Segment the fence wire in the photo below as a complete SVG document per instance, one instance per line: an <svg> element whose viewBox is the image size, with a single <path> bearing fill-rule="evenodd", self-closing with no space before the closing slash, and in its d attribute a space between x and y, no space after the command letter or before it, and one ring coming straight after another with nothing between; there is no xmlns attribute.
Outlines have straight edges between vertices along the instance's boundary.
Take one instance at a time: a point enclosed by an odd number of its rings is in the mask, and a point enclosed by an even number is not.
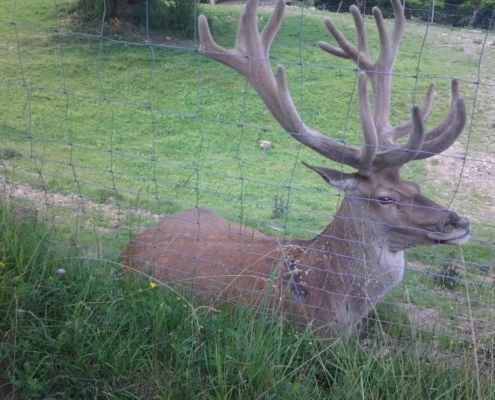
<svg viewBox="0 0 495 400"><path fill-rule="evenodd" d="M317 175L303 167L300 160L323 165L327 162L295 142L276 124L246 81L235 73L199 55L197 41L128 24L119 28L102 18L87 26L80 26L68 2L38 1L28 6L24 2L12 1L0 11L1 62L0 143L2 196L14 208L37 209L38 221L56 225L63 238L85 248L96 238L104 245L107 257L116 259L121 248L137 233L179 210L205 208L224 216L247 240L257 232L240 228L246 225L278 238L282 244L291 237L306 238L317 236L336 215L344 194L329 188ZM439 245L408 250L405 277L380 303L377 316L373 312L368 319L368 331L377 325L441 336L449 340L481 344L488 359L495 345L495 137L495 37L492 15L486 30L465 30L431 25L428 21L409 21L393 77L392 116L397 122L408 119L412 105L420 102L430 80L437 84L431 127L438 123L448 111L451 78L458 78L468 111L468 122L459 140L447 151L423 162L406 165L403 176L420 184L426 195L471 221L470 243L462 248ZM273 63L286 66L294 101L304 121L344 144L362 147L355 92L356 72L353 65L320 54L312 41L313 20L318 20L322 40L328 40L320 12L289 6L286 18L295 20L278 34L292 38L272 48ZM205 9L216 35L215 24L230 32L217 40L231 47L241 8L225 8L227 2ZM353 31L350 15L325 12L350 36ZM170 254L181 250L160 248L156 236L152 264L158 264L159 253ZM260 24L264 24L272 10L269 4L260 9ZM374 28L372 19L365 19L370 35ZM226 273L235 275L237 266L233 262ZM224 234L232 228L212 226ZM215 244L217 253L230 244ZM189 282L195 276L192 269L184 279ZM201 260L199 253L190 263ZM159 265L165 271L171 265Z"/></svg>

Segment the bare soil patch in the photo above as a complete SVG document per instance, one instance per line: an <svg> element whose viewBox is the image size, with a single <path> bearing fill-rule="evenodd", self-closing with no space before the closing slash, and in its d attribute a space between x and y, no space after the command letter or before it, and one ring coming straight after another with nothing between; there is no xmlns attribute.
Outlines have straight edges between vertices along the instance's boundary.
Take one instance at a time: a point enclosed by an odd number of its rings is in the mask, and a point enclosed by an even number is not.
<svg viewBox="0 0 495 400"><path fill-rule="evenodd" d="M37 210L39 215L47 214L54 215L54 222L66 217L57 216L54 210L58 208L71 211L85 216L85 227L95 229L100 232L107 233L126 226L129 216L142 218L156 222L163 218L163 215L146 211L125 205L120 204L111 197L107 198L105 202L99 203L93 201L85 197L72 193L64 194L32 187L32 186L10 182L4 175L0 174L0 187L2 187L2 194L4 199L28 201ZM95 225L96 217L100 217L108 223L103 226Z"/></svg>
<svg viewBox="0 0 495 400"><path fill-rule="evenodd" d="M456 141L452 146L441 154L432 157L426 160L429 181L439 190L453 191L457 192L453 200L452 207L457 210L470 211L474 213L473 217L477 220L486 220L486 216L495 216L495 155L481 152L476 152L476 158L472 157L465 157L466 152L466 148Z"/></svg>

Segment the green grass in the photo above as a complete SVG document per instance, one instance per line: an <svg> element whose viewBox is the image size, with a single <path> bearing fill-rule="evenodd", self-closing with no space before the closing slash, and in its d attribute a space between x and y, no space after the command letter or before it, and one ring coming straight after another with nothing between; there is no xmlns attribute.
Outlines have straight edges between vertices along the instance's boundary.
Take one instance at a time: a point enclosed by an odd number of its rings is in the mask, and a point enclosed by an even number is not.
<svg viewBox="0 0 495 400"><path fill-rule="evenodd" d="M145 46L143 40L106 29L104 37L128 42L101 41L98 37L71 35L70 3L37 0L27 3L0 0L0 156L5 193L17 204L39 208L39 228L13 221L2 208L0 288L0 363L0 387L14 389L20 398L295 398L365 398L488 399L493 397L494 295L492 281L494 253L491 196L483 187L437 183L437 164L411 163L404 168L404 177L420 183L424 194L447 206L455 196L463 208L456 210L471 217L474 241L459 250L444 246L416 249L407 253L410 266L403 282L389 293L366 326L374 335L344 345L319 338L310 331L297 333L287 322L241 307L219 307L218 312L174 290L151 288L148 278L136 279L120 272L114 255L139 227L154 224L161 215L193 206L206 207L275 235L312 236L329 222L340 198L315 174L301 166L300 159L321 166L329 163L285 135L250 87L236 73L195 53L193 42L172 42L175 46ZM448 111L450 76L459 77L471 120L459 142L477 160L493 155L491 86L474 86L470 82L493 83L494 69L493 32L488 34L483 58L466 51L481 35L440 27L430 27L422 48L425 26L408 22L395 70L392 115L394 124L408 119L413 102L420 103L430 79L438 84L428 127L438 123ZM348 37L356 35L349 15L309 12L302 20L296 12L287 15L271 50L272 59L286 67L292 97L307 124L330 136L358 144L362 142L354 92L355 76L352 63L331 57L315 48L318 40L331 40L322 23L322 16L330 16ZM239 17L240 8L200 6L212 23L213 36L223 45L232 47L237 25L226 16ZM462 283L453 289L444 288L434 279L448 259L462 260ZM378 50L373 20L366 18L372 52ZM272 140L274 149L260 150L260 139ZM414 80L420 55L419 80ZM60 34L45 28L59 27Z"/></svg>
<svg viewBox="0 0 495 400"><path fill-rule="evenodd" d="M226 399L239 398L262 399L271 398L298 399L309 396L316 399L334 398L443 399L490 399L495 393L492 366L482 362L476 363L477 350L445 345L441 347L431 335L402 331L401 335L391 336L391 330L359 341L355 338L346 344L321 338L308 331L299 332L282 319L246 308L227 306L208 307L170 288L151 287L149 278L137 279L121 270L101 254L97 246L86 248L71 248L59 236L56 229L40 224L33 230L31 220L14 220L5 207L1 210L0 325L0 395L14 394L18 399L78 399L97 398L116 399L189 398ZM377 309L382 321L374 323L376 332L382 332L390 321L398 322L397 312L384 304ZM407 318L402 316L402 323L407 324Z"/></svg>

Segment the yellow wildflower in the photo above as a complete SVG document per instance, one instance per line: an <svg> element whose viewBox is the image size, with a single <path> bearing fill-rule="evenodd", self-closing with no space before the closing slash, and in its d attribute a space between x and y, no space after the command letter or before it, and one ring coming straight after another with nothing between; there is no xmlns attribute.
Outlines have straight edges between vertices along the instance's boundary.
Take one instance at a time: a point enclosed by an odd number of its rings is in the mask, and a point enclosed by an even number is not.
<svg viewBox="0 0 495 400"><path fill-rule="evenodd" d="M151 289L153 289L157 287L157 284L154 282L150 282L149 285Z"/></svg>

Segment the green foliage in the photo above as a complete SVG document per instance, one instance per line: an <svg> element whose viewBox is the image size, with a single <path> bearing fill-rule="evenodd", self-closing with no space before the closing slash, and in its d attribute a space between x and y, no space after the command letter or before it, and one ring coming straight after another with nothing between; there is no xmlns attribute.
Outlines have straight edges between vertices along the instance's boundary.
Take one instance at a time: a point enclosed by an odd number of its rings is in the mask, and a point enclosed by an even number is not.
<svg viewBox="0 0 495 400"><path fill-rule="evenodd" d="M274 198L274 204L271 219L279 219L285 217L287 212L286 201L286 199L281 195L276 195Z"/></svg>
<svg viewBox="0 0 495 400"><path fill-rule="evenodd" d="M455 258L456 254L450 252L448 258L443 262L440 273L434 277L435 281L440 285L449 289L454 289L458 286L461 281L462 275L461 277L460 269L458 264L458 260Z"/></svg>
<svg viewBox="0 0 495 400"><path fill-rule="evenodd" d="M108 1L104 0L99 1L89 0L77 0L74 7L82 21L92 21L97 20L106 19L110 18L110 11Z"/></svg>
<svg viewBox="0 0 495 400"><path fill-rule="evenodd" d="M493 0L452 0L446 1L438 0L432 3L430 0L409 0L405 2L405 14L408 19L412 18L421 20L425 22L432 21L437 24L460 27L468 26L471 21L475 27L489 29L494 4ZM350 6L355 4L368 15L371 15L372 8L376 6L380 8L385 17L389 18L393 17L393 11L389 0L356 1L350 0L315 0L315 6L321 9L327 9L334 12L347 12ZM471 18L476 9L476 17L472 22Z"/></svg>
<svg viewBox="0 0 495 400"><path fill-rule="evenodd" d="M162 0L149 0L147 1L140 1L136 2L130 6L132 11L131 14L135 21L142 26L147 26L153 29L169 29L169 9L172 8L169 4Z"/></svg>
<svg viewBox="0 0 495 400"><path fill-rule="evenodd" d="M74 7L82 21L91 22L116 19L123 20L131 22L154 29L159 29L174 32L179 32L182 36L189 37L193 36L195 27L196 5L196 0L103 0L99 1L89 0L78 0Z"/></svg>
<svg viewBox="0 0 495 400"><path fill-rule="evenodd" d="M164 29L176 32L180 32L182 36L191 37L194 35L196 10L196 0L148 0L148 2L138 2L132 6L132 14L136 21L145 27L147 23L146 17L148 20L148 26L153 29Z"/></svg>
<svg viewBox="0 0 495 400"><path fill-rule="evenodd" d="M196 21L196 0L169 0L167 6L167 21L168 25L167 28L177 32L182 32L187 37L193 37L195 31Z"/></svg>

